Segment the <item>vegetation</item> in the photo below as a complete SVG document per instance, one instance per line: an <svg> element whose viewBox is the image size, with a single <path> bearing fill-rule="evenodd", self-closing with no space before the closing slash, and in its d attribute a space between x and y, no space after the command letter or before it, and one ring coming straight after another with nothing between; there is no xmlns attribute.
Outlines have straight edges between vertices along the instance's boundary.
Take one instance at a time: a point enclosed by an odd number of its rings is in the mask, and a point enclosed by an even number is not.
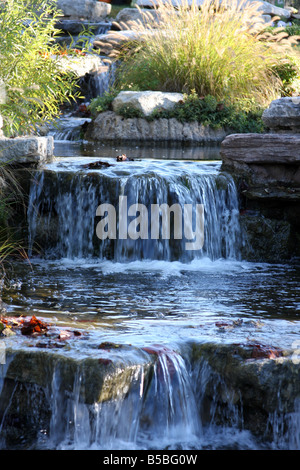
<svg viewBox="0 0 300 470"><path fill-rule="evenodd" d="M0 113L3 117L4 123L4 131L7 136L14 136L32 132L41 124L54 119L59 114L60 104L72 100L76 79L75 75L63 71L60 65L59 45L55 43L55 38L59 32L55 27L59 13L55 8L53 0L7 0L1 4L0 13L0 84L2 84L2 99L0 99Z"/></svg>
<svg viewBox="0 0 300 470"><path fill-rule="evenodd" d="M269 41L260 33L264 29L261 15L255 3L241 9L241 2L236 1L224 2L205 0L200 10L194 5L190 8L185 0L175 11L168 2L157 1L161 20L149 33L146 26L140 24L139 29L144 35L145 40L131 43L120 55L121 64L118 68L116 87L123 89L135 88L141 90L159 90L183 92L190 94L193 89L200 98L210 94L217 100L247 111L251 102L251 110L264 107L281 93L283 82L278 71L288 63L291 57L296 57L296 50L291 47L297 41L292 38L288 41L278 37Z"/></svg>
<svg viewBox="0 0 300 470"><path fill-rule="evenodd" d="M22 240L17 237L17 232L14 227L11 226L10 219L12 216L15 205L24 204L22 191L13 173L6 164L1 163L0 168L0 288L6 274L6 268L11 257L14 256L25 258L27 257Z"/></svg>
<svg viewBox="0 0 300 470"><path fill-rule="evenodd" d="M262 132L264 128L261 118L262 110L241 110L232 105L228 105L223 102L218 102L215 97L208 95L200 98L194 90L189 94L185 94L182 102L177 103L172 110L162 110L158 109L149 116L144 116L142 112L127 104L119 108L118 113L125 118L143 117L149 121L160 118L174 118L181 122L188 122L197 121L214 129L221 128L229 128L236 132ZM112 109L112 102L119 91L115 89L110 92L102 96L92 100L90 107L92 117L94 117L99 113Z"/></svg>

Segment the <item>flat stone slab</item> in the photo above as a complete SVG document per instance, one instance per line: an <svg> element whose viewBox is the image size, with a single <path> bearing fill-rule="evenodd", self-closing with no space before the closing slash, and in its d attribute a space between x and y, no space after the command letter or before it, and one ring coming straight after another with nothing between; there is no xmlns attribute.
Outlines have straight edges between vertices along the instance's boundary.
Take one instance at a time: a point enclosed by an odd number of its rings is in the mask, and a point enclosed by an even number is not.
<svg viewBox="0 0 300 470"><path fill-rule="evenodd" d="M270 164L296 164L300 165L300 134L278 134L274 133L262 134L249 133L247 134L232 134L227 136L221 144L221 158L228 164L232 161L238 161L242 163L252 164L261 164L265 165Z"/></svg>
<svg viewBox="0 0 300 470"><path fill-rule="evenodd" d="M6 138L4 137L0 138L0 161L14 166L17 165L32 165L34 166L51 161L53 159L54 141L52 136L43 137L31 136L26 137Z"/></svg>
<svg viewBox="0 0 300 470"><path fill-rule="evenodd" d="M242 178L246 178L249 186L262 189L270 185L277 186L282 184L287 188L285 192L291 188L300 187L300 134L283 134L279 133L259 134L253 134L234 134L227 136L221 144L220 154L222 161L222 170L228 171L237 176ZM270 193L266 192L266 198ZM286 196L290 196L289 192Z"/></svg>

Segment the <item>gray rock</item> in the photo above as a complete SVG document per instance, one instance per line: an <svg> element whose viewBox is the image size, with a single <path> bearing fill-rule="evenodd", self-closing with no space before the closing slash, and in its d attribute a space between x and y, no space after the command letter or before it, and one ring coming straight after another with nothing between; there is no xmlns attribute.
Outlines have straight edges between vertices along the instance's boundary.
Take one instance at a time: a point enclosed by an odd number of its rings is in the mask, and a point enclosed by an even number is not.
<svg viewBox="0 0 300 470"><path fill-rule="evenodd" d="M249 429L256 435L267 436L268 432L269 418L276 414L277 418L281 417L283 422L289 416L284 413L294 413L300 391L299 372L299 361L295 360L293 351L282 351L271 345L267 345L247 339L246 343L230 344L201 343L192 345L192 353L190 361L194 376L194 385L201 383L202 387L199 395L207 407L213 398L213 411L215 419L222 409L227 406L234 408L236 413L238 409L243 417L243 429ZM205 383L199 379L204 373ZM278 428L278 437L281 432ZM198 370L194 365L198 364Z"/></svg>
<svg viewBox="0 0 300 470"><path fill-rule="evenodd" d="M161 16L159 11L155 10L139 8L140 9L134 8L125 8L120 11L116 17L116 21L121 29L129 29L133 30L136 26L143 25L148 25L154 28L156 24L160 22Z"/></svg>
<svg viewBox="0 0 300 470"><path fill-rule="evenodd" d="M97 21L106 17L110 14L111 10L111 5L107 3L94 0L58 0L57 5L58 9L62 11L64 15L74 18L78 18L87 19L91 21Z"/></svg>
<svg viewBox="0 0 300 470"><path fill-rule="evenodd" d="M269 128L275 130L300 130L300 97L285 97L272 101L269 107L263 112L262 119L265 125Z"/></svg>
<svg viewBox="0 0 300 470"><path fill-rule="evenodd" d="M267 218L260 214L252 214L248 215L247 211L242 215L240 217L240 225L244 242L242 248L242 255L244 260L257 262L263 260L266 262L281 262L290 258L291 254L291 240L292 226L287 220L279 220ZM277 199L278 204L279 199Z"/></svg>
<svg viewBox="0 0 300 470"><path fill-rule="evenodd" d="M29 136L27 137L17 137L12 139L3 137L0 140L0 161L12 165L30 165L35 166L52 160L53 156L54 142L52 136L44 137Z"/></svg>
<svg viewBox="0 0 300 470"><path fill-rule="evenodd" d="M87 74L90 74L97 71L101 67L103 66L103 62L99 56L90 54L92 55L79 56L81 55L75 56L63 56L57 59L59 67L64 71L71 71L75 73L79 77L83 77Z"/></svg>
<svg viewBox="0 0 300 470"><path fill-rule="evenodd" d="M166 142L205 143L220 143L226 135L225 130L214 130L197 122L185 123L181 123L175 119L167 119L163 118L149 121L143 118L131 118L125 119L112 111L109 111L99 114L97 118L90 124L85 136L86 139L92 141L137 141Z"/></svg>
<svg viewBox="0 0 300 470"><path fill-rule="evenodd" d="M268 2L264 1L258 1L259 5L258 10L261 11L265 14L273 16L278 16L288 18L290 18L291 14L291 11L287 9L276 6Z"/></svg>
<svg viewBox="0 0 300 470"><path fill-rule="evenodd" d="M152 34L151 31L144 31L126 30L121 31L110 31L104 34L96 35L94 39L93 44L94 49L100 49L101 55L111 55L114 49L118 51L121 48L127 43L129 43L132 41L143 41L147 35Z"/></svg>
<svg viewBox="0 0 300 470"><path fill-rule="evenodd" d="M273 163L290 164L300 164L300 135L294 134L279 134L275 133L261 134L250 133L246 134L232 134L226 137L222 143L221 148L221 156L226 160L243 162L249 164L269 164Z"/></svg>
<svg viewBox="0 0 300 470"><path fill-rule="evenodd" d="M121 91L118 95L113 101L112 106L114 111L117 113L121 107L125 105L129 105L133 108L143 113L143 115L148 116L152 114L155 110L160 109L164 111L171 110L175 104L183 100L183 94L179 93L173 93L154 91L145 91L141 92L131 91Z"/></svg>
<svg viewBox="0 0 300 470"><path fill-rule="evenodd" d="M105 29L105 31L109 29L111 25L108 21L94 22L88 20L70 19L66 19L62 18L57 22L55 26L62 31L71 35L77 35L88 29L90 29L95 34L100 34L100 30Z"/></svg>
<svg viewBox="0 0 300 470"><path fill-rule="evenodd" d="M222 143L220 153L223 163L221 168L232 172L237 175L246 176L256 184L277 184L281 183L293 185L300 185L300 134L280 134L275 133L265 134L250 134L233 134L226 137Z"/></svg>

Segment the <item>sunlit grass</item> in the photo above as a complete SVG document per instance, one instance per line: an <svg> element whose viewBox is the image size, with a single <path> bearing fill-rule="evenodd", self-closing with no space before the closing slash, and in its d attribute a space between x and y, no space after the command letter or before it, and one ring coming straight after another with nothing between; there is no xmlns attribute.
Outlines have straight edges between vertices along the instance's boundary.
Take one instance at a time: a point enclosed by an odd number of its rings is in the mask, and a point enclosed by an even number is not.
<svg viewBox="0 0 300 470"><path fill-rule="evenodd" d="M273 99L277 98L280 93L282 82L276 72L276 67L290 55L296 54L291 45L294 39L277 41L273 39L269 41L260 34L265 27L258 4L252 3L241 9L241 2L234 0L224 0L220 5L218 0L206 0L200 9L194 4L189 8L186 0L182 0L175 10L170 1L157 0L155 7L159 13L161 21L150 26L141 23L135 28L144 33L143 40L133 42L123 50L120 56L122 63L118 70L117 86L124 89L161 90L189 93L194 90L199 97L209 95L236 105L240 103L259 106L266 106Z"/></svg>

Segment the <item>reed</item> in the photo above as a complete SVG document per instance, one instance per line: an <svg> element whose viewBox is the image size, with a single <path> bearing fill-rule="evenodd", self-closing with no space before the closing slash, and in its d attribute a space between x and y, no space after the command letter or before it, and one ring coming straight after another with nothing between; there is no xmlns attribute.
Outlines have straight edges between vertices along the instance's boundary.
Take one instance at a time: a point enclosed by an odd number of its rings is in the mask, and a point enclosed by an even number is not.
<svg viewBox="0 0 300 470"><path fill-rule="evenodd" d="M229 103L237 105L241 103L254 103L258 106L265 106L280 93L282 82L276 71L279 65L290 55L296 54L292 47L295 42L293 38L281 38L270 41L261 34L265 27L258 4L253 3L242 6L242 2L237 0L205 0L200 10L193 2L190 6L187 0L181 0L176 9L169 0L156 0L155 5L160 21L154 24L151 16L148 21L140 22L136 27L143 35L143 41L134 41L121 51L118 58L122 60L117 77L116 86L123 89L158 90L189 93L193 90L200 96L212 95L218 100L225 100Z"/></svg>

